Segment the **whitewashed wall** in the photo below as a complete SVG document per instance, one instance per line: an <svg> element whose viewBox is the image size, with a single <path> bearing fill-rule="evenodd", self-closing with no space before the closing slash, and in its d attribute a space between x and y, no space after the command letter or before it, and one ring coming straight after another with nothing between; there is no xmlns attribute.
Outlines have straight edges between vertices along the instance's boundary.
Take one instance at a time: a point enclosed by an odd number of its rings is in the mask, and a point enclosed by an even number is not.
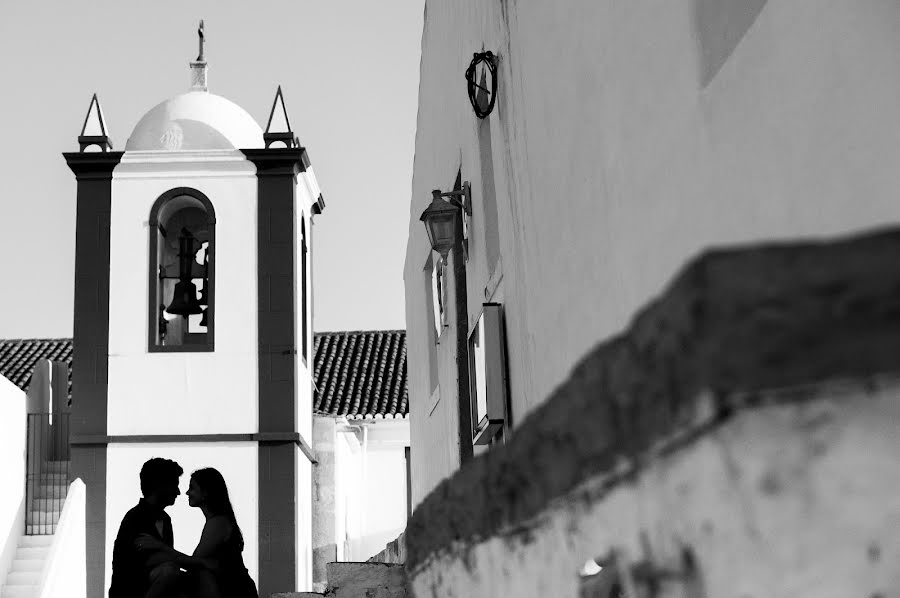
<svg viewBox="0 0 900 598"><path fill-rule="evenodd" d="M294 270L295 282L295 336L297 347L295 359L296 399L295 406L296 428L309 446L313 446L313 388L312 384L313 346L312 276L311 207L316 201L320 192L312 168L298 176L295 199L295 246ZM312 547L313 503L312 464L299 448L294 452L297 465L297 499L296 503L297 591L313 590L313 560ZM303 330L302 277L301 261L303 257L300 244L301 224L305 227L307 246L306 262L307 272L306 331ZM302 345L305 339L307 349L307 360L303 360Z"/></svg>
<svg viewBox="0 0 900 598"><path fill-rule="evenodd" d="M459 467L459 433L457 373L455 350L457 336L453 325L444 327L436 344L432 341L433 313L428 290L431 284L430 273L423 270L431 251L426 239L417 256L413 252L414 239L411 235L408 250L405 283L406 296L407 362L409 402L410 440L412 451L412 492L414 505L421 501L433 487ZM430 351L436 352L438 385L432 388L429 358ZM455 296L456 284L453 276L447 276L447 297ZM451 255L446 271L453 272L454 262ZM417 262L410 273L410 258ZM455 319L450 315L447 320L452 323Z"/></svg>
<svg viewBox="0 0 900 598"><path fill-rule="evenodd" d="M295 336L297 347L295 359L296 398L295 407L295 427L309 446L313 446L313 307L312 262L313 248L311 240L312 229L311 208L317 201L320 191L312 167L298 176L294 206L295 214L294 274L295 278ZM296 531L297 535L297 590L313 590L313 555L312 551L313 499L312 464L298 447L296 451L297 473ZM302 227L305 228L307 248L306 260L307 272L306 331L303 330L302 273L302 253L300 244ZM307 348L307 360L303 359L302 344L305 340Z"/></svg>
<svg viewBox="0 0 900 598"><path fill-rule="evenodd" d="M586 561L618 555L622 571L665 572L655 593L648 592L641 575L626 573L639 596L654 595L666 598L692 598L748 596L839 598L850 595L896 597L900 586L900 537L896 532L900 514L900 452L896 422L900 420L900 390L894 381L878 387L845 384L818 391L814 401L749 410L667 456L652 459L642 473L610 486L610 475L593 477L528 521L492 537L462 543L424 563L410 574L414 596L465 596L469 598L491 598L499 596L546 596L579 598L580 573ZM685 569L683 554L687 550L693 554L694 570Z"/></svg>
<svg viewBox="0 0 900 598"><path fill-rule="evenodd" d="M41 577L40 588L40 598L86 598L86 488L84 483L79 477L69 485L65 501Z"/></svg>
<svg viewBox="0 0 900 598"><path fill-rule="evenodd" d="M335 436L334 468L335 474L335 537L338 561L351 561L350 550L350 538L359 537L361 521L361 503L362 472L360 455L361 447L358 437L350 431L339 429Z"/></svg>
<svg viewBox="0 0 900 598"><path fill-rule="evenodd" d="M312 421L313 391L312 387L313 343L313 294L312 261L313 257L312 230L312 207L316 202L320 193L319 186L313 171L311 166L298 176L295 200L295 256L294 265L296 310L295 311L295 337L297 344L297 354L295 362L297 386L297 429L308 443L312 443ZM304 362L301 349L304 333L302 329L302 281L300 236L302 223L305 227L307 244L307 291L306 314L307 328L305 332L308 359Z"/></svg>
<svg viewBox="0 0 900 598"><path fill-rule="evenodd" d="M167 153L127 152L113 174L110 256L109 388L108 431L110 435L143 434L253 433L258 431L257 234L257 182L254 165L237 151ZM148 318L149 218L152 205L162 193L179 186L194 187L208 196L216 212L215 317L215 351L203 353L148 353Z"/></svg>
<svg viewBox="0 0 900 598"><path fill-rule="evenodd" d="M139 473L144 462L155 456L177 461L185 471L179 485L182 494L167 511L172 519L176 549L190 555L198 543L205 519L199 509L189 507L185 494L192 472L203 467L214 467L221 472L226 482L236 517L245 541L243 560L252 578L258 582L258 448L255 442L237 443L162 443L146 444L134 443L110 444L107 451L106 555L111 558L115 538L122 518L129 509L136 505L141 497ZM111 567L106 567L106 586L108 591L111 576Z"/></svg>
<svg viewBox="0 0 900 598"><path fill-rule="evenodd" d="M397 538L406 526L407 516L407 489L405 447L409 446L409 422L405 419L376 419L368 429L368 450L366 459L365 522L361 552L362 560L368 559L385 548L385 544Z"/></svg>
<svg viewBox="0 0 900 598"><path fill-rule="evenodd" d="M406 494L405 463L403 451L369 448L367 459L363 511L364 523L358 536L351 539L350 561L364 561L383 550L387 543L397 538L404 530L406 523Z"/></svg>
<svg viewBox="0 0 900 598"><path fill-rule="evenodd" d="M5 377L0 376L0 479L4 480L4 489L0 494L0 587L4 584L11 563L14 557L17 543L24 532L26 449L26 394Z"/></svg>
<svg viewBox="0 0 900 598"><path fill-rule="evenodd" d="M827 4L781 0L759 1L760 15L748 21L744 3L577 0L563 7L553 2L505 3L428 0L424 29L415 160L405 278L412 423L415 503L459 465L444 431L454 428L455 405L425 411L432 390L427 383L426 296L420 276L429 245L419 216L431 200L430 189L450 189L458 169L472 183L474 208L468 268L470 327L488 291L503 293L506 314L513 420L519 421L545 398L590 347L622 329L637 307L653 297L688 258L708 246L765 239L806 238L858 230L900 220L900 173L893 160L900 135L900 79L895 74L900 55L900 4L871 0ZM499 228L501 267L490 273L484 253L484 188L478 120L468 104L462 74L475 52L483 47L500 54L498 103L488 122ZM720 22L749 24L718 73L707 81L705 57L711 11L722 10ZM454 354L441 351L442 404L453 389Z"/></svg>
<svg viewBox="0 0 900 598"><path fill-rule="evenodd" d="M377 419L373 420L350 420L347 424L366 429L355 435L345 428L338 427L335 455L335 528L338 546L338 561L365 561L385 548L385 544L397 538L406 526L407 514L405 446L409 446L409 428L407 419Z"/></svg>

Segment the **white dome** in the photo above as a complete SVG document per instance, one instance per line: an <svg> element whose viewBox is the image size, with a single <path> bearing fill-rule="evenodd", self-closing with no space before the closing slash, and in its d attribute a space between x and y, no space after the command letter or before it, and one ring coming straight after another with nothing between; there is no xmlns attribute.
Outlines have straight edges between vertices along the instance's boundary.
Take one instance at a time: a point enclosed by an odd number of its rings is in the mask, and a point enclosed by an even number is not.
<svg viewBox="0 0 900 598"><path fill-rule="evenodd" d="M143 116L133 130L125 146L125 151L172 151L259 148L264 147L262 130L256 121L241 107L223 97L203 91L192 91L171 98L157 105Z"/></svg>

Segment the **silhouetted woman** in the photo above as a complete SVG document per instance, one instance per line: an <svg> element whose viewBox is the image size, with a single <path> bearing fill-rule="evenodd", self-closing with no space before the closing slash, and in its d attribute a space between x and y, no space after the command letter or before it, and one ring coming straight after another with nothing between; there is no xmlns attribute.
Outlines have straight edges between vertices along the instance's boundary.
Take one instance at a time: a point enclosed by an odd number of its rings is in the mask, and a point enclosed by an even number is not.
<svg viewBox="0 0 900 598"><path fill-rule="evenodd" d="M148 536L142 536L138 541L139 548L161 552L177 566L186 569L184 589L192 598L258 598L257 590L244 565L241 554L244 546L242 534L236 520L224 479L218 470L210 467L195 471L191 476L187 495L190 506L200 508L206 519L199 542L192 555L185 555Z"/></svg>

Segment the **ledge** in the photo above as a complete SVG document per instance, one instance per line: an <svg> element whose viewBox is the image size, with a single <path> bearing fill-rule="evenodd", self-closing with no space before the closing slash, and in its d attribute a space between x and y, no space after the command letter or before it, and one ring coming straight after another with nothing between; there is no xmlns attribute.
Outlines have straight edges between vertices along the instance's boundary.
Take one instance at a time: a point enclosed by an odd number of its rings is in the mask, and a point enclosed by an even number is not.
<svg viewBox="0 0 900 598"><path fill-rule="evenodd" d="M123 157L124 152L107 151L109 152L67 152L62 154L71 170L76 176L76 180L110 180L113 170Z"/></svg>
<svg viewBox="0 0 900 598"><path fill-rule="evenodd" d="M296 444L312 464L317 463L312 449L303 436L296 432L262 432L256 433L189 434L116 435L72 435L70 439L70 446L106 446L110 444L153 443L196 443L233 442L255 442L263 444Z"/></svg>
<svg viewBox="0 0 900 598"><path fill-rule="evenodd" d="M305 148L298 148L244 149L240 150L257 168L257 177L290 175L295 176L309 168L310 162Z"/></svg>
<svg viewBox="0 0 900 598"><path fill-rule="evenodd" d="M431 556L518 527L524 527L556 498L561 497L589 478L619 471L624 461L633 472L640 467L640 457L662 441L690 433L702 410L708 411L711 399L714 423L727 421L737 410L758 405L765 390L805 387L806 391L779 393L779 401L802 401L815 396L817 386L836 380L868 380L874 375L900 373L900 230L889 230L828 242L780 243L711 251L690 262L659 298L638 313L625 332L595 347L573 370L569 378L515 430L508 443L479 457L436 487L416 509L406 529L409 571L414 571Z"/></svg>

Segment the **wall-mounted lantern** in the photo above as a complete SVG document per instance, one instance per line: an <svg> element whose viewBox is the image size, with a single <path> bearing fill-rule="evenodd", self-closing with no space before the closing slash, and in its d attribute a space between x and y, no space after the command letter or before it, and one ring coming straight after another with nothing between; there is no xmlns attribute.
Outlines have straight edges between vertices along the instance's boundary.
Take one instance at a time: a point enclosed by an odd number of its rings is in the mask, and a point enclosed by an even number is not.
<svg viewBox="0 0 900 598"><path fill-rule="evenodd" d="M446 259L449 252L457 243L457 221L460 217L460 210L467 216L471 217L471 195L469 182L465 182L460 190L446 192L432 190L432 202L420 216L420 220L424 222L430 243L433 249Z"/></svg>

